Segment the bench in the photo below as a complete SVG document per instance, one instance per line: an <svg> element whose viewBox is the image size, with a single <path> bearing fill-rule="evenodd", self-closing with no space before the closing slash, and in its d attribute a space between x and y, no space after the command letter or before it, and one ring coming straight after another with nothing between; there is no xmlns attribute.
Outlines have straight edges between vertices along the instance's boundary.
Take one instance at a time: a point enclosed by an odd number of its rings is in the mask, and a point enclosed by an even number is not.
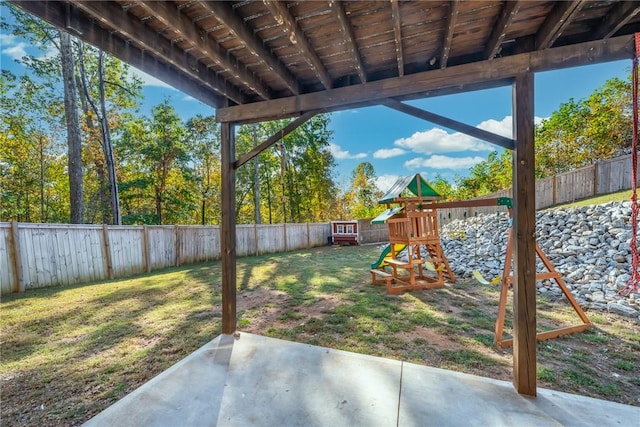
<svg viewBox="0 0 640 427"><path fill-rule="evenodd" d="M394 278L392 274L380 269L371 269L370 271L372 278L372 284L376 285L380 285L385 284L388 290L391 285L391 283Z"/></svg>

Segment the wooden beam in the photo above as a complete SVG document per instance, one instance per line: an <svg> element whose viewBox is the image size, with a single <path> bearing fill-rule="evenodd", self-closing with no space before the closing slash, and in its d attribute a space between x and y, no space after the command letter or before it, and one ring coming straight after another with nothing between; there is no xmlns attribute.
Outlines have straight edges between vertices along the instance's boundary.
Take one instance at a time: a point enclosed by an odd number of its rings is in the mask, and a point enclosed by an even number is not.
<svg viewBox="0 0 640 427"><path fill-rule="evenodd" d="M252 53L266 64L285 85L292 94L296 95L300 93L298 81L284 64L266 48L261 39L250 29L244 24L243 19L234 12L230 2L220 1L202 1L198 3L207 10L215 15L215 18L224 24L236 38L242 42Z"/></svg>
<svg viewBox="0 0 640 427"><path fill-rule="evenodd" d="M93 22L84 20L77 20L74 24L75 36L95 46L129 64L161 80L199 100L210 106L219 107L223 104L223 96L239 102L246 102L246 97L233 89L226 87L226 83L215 76L206 77L200 76L196 79L190 74L188 78L181 72L159 61L152 55L150 50L144 50L113 34L110 30L104 29ZM29 13L40 18L65 31L69 16L77 12L73 5L55 1L11 1L16 5Z"/></svg>
<svg viewBox="0 0 640 427"><path fill-rule="evenodd" d="M581 8L586 0L579 0L577 1L559 1L551 12L547 17L536 35L536 50L542 50L551 47L575 15Z"/></svg>
<svg viewBox="0 0 640 427"><path fill-rule="evenodd" d="M283 128L275 133L266 140L235 161L233 167L237 169L258 155L263 151L293 131L317 114L317 112L306 112L288 124Z"/></svg>
<svg viewBox="0 0 640 427"><path fill-rule="evenodd" d="M337 110L349 108L360 103L375 102L382 99L404 97L421 98L465 91L472 87L476 90L484 87L496 87L496 82L510 84L510 79L520 73L531 71L545 71L623 59L632 58L634 51L633 35L602 40L497 58L491 61L477 62L398 77L291 97L218 109L215 116L219 122L232 121L236 122L257 121L298 115L302 112L325 109Z"/></svg>
<svg viewBox="0 0 640 427"><path fill-rule="evenodd" d="M22 258L19 234L19 223L15 221L10 221L10 258L13 265L14 281L13 292L25 293L26 287L24 280L22 265Z"/></svg>
<svg viewBox="0 0 640 427"><path fill-rule="evenodd" d="M159 37L157 33L132 16L127 14L122 8L111 2L81 2L73 4L80 9L128 40L134 40L142 46L143 50L149 51L155 56L177 68L183 73L197 80L201 80L206 85L215 90L219 90L222 95L231 99L235 102L246 102L246 98L237 90L233 90L221 85L216 81L210 81L215 76L204 64L197 62L192 66L187 64L183 54L178 51L173 43L163 37Z"/></svg>
<svg viewBox="0 0 640 427"><path fill-rule="evenodd" d="M513 219L514 245L513 303L513 336L513 382L518 393L531 396L536 396L536 238L535 189L534 122L534 75L530 72L516 76L513 91L514 133L516 137L516 147L513 158L513 194L514 198Z"/></svg>
<svg viewBox="0 0 640 427"><path fill-rule="evenodd" d="M392 17L394 30L394 34L396 49L396 53L398 69L398 75L403 77L404 73L403 49L402 47L401 22L401 17L399 8L399 4L398 0L390 0L392 9Z"/></svg>
<svg viewBox="0 0 640 427"><path fill-rule="evenodd" d="M222 182L221 189L221 240L222 272L222 334L234 334L237 326L236 315L236 234L235 211L235 170L233 166L233 162L235 155L235 144L234 125L230 123L222 123L221 128L221 178Z"/></svg>
<svg viewBox="0 0 640 427"><path fill-rule="evenodd" d="M102 229L102 250L103 254L106 277L110 280L114 278L112 257L110 243L108 226L105 224L103 224Z"/></svg>
<svg viewBox="0 0 640 427"><path fill-rule="evenodd" d="M442 69L446 68L450 53L454 31L455 26L459 11L459 0L454 0L449 2L450 12L448 17L444 36L443 47L440 60L440 66Z"/></svg>
<svg viewBox="0 0 640 427"><path fill-rule="evenodd" d="M446 117L438 115L398 101L393 99L386 99L379 102L383 105L396 110L448 128L457 131L461 132L472 137L484 140L510 150L514 150L514 143L513 139L508 138Z"/></svg>
<svg viewBox="0 0 640 427"><path fill-rule="evenodd" d="M484 57L489 60L493 59L499 52L507 30L523 3L519 1L505 1L500 14L489 39L484 53Z"/></svg>
<svg viewBox="0 0 640 427"><path fill-rule="evenodd" d="M355 35L347 17L342 1L329 0L328 5L333 11L336 18L337 19L343 34L343 38L346 42L354 62L356 70L360 79L361 83L365 83L367 80L364 64L355 41L356 40Z"/></svg>
<svg viewBox="0 0 640 427"><path fill-rule="evenodd" d="M273 16L278 24L284 27L289 39L293 45L297 47L311 66L315 69L318 78L326 89L333 88L332 80L322 62L309 42L303 32L298 26L289 12L285 2L281 1L274 1L264 0L265 5Z"/></svg>
<svg viewBox="0 0 640 427"><path fill-rule="evenodd" d="M611 37L640 12L640 1L623 1L617 3L611 11L605 15L601 24L595 31L596 39L605 39Z"/></svg>
<svg viewBox="0 0 640 427"><path fill-rule="evenodd" d="M224 50L217 42L213 40L207 35L198 30L191 20L178 9L167 2L153 1L142 1L135 5L142 8L151 16L173 30L177 31L182 38L187 41L203 55L212 59L230 72L248 88L264 99L272 99L270 91L260 80L237 61L235 57ZM196 62L198 58L190 51L189 54L193 56Z"/></svg>

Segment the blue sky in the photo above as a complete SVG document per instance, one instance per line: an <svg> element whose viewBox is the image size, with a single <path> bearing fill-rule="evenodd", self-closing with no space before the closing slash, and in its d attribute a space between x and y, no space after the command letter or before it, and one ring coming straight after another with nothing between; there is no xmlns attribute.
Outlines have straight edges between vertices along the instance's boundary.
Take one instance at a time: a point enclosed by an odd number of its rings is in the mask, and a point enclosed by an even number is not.
<svg viewBox="0 0 640 427"><path fill-rule="evenodd" d="M343 187L348 186L351 172L359 162L367 161L373 165L378 177L378 186L383 192L399 176L421 172L426 179L432 179L437 173L451 181L456 176L466 176L473 165L485 159L492 150L500 148L387 108L378 106L332 113L330 126L334 133L331 148L337 163L335 174L336 181ZM631 61L619 61L608 63L535 74L535 114L538 120L547 117L563 103L571 98L580 99L587 97L607 80L614 77L626 78L630 73ZM438 114L511 137L511 86L409 102L414 105ZM147 115L152 107L168 98L185 120L197 114L208 115L214 114L215 110L157 80L141 72L136 72L144 82L142 113ZM7 34L0 34L0 60L3 68L10 70L17 74L23 73L25 69L14 61L27 53L41 55L21 40ZM7 16L6 6L0 5L2 16Z"/></svg>

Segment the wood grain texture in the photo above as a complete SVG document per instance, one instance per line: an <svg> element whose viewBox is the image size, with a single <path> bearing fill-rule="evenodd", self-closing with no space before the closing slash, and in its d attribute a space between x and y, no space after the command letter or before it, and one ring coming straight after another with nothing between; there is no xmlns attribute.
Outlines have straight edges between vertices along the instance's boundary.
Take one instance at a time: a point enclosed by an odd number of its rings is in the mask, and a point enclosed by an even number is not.
<svg viewBox="0 0 640 427"><path fill-rule="evenodd" d="M233 164L235 153L235 145L234 126L230 123L222 123L221 128L221 173L222 177L221 200L221 209L222 213L221 228L222 281L222 333L227 334L233 334L236 330L237 325L236 312L236 233L235 210L235 171Z"/></svg>
<svg viewBox="0 0 640 427"><path fill-rule="evenodd" d="M513 326L514 336L513 361L513 382L518 393L532 396L536 396L536 258L535 246L536 242L535 229L536 224L535 209L535 172L534 137L534 73L525 73L517 76L513 88L514 134L516 138L516 147L514 151L513 184L514 205L513 212L514 256L513 310L514 316Z"/></svg>
<svg viewBox="0 0 640 427"><path fill-rule="evenodd" d="M437 91L449 88L454 92L464 90L465 85L485 85L490 88L492 82L510 81L515 75L530 71L539 72L622 59L633 58L633 36L623 36L601 41L588 42L577 45L566 46L540 51L523 53L486 62L478 62L376 81L371 81L363 84L266 101L217 109L216 119L221 122L232 121L236 122L264 120L287 117L309 111L325 109L337 109L360 103L375 102L381 99L415 95L426 97L443 94Z"/></svg>

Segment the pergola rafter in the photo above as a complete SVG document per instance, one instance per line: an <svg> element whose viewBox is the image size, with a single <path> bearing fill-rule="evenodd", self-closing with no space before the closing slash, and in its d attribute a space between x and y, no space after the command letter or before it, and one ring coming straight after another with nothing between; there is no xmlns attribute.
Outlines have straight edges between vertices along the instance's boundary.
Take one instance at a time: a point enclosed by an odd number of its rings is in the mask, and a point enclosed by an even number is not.
<svg viewBox="0 0 640 427"><path fill-rule="evenodd" d="M177 9L163 2L151 1L141 1L135 5L144 10L148 16L159 21L176 32L204 57L211 57L224 68L230 70L235 78L241 81L248 89L257 94L263 99L271 99L271 95L269 89L245 68L231 55L226 52L206 34L199 33L190 20L184 15L179 13Z"/></svg>
<svg viewBox="0 0 640 427"><path fill-rule="evenodd" d="M536 50L542 50L551 47L561 34L565 28L569 25L572 19L582 6L586 0L579 0L577 1L572 1L558 2L536 35Z"/></svg>
<svg viewBox="0 0 640 427"><path fill-rule="evenodd" d="M507 30L522 5L522 1L515 0L513 1L506 1L503 6L499 17L494 27L484 52L484 58L490 60L492 59L500 52L502 44L506 35Z"/></svg>
<svg viewBox="0 0 640 427"><path fill-rule="evenodd" d="M447 22L445 28L444 40L440 60L440 66L442 69L446 68L449 59L457 17L459 12L459 0L454 0L450 2L449 8L449 12Z"/></svg>
<svg viewBox="0 0 640 427"><path fill-rule="evenodd" d="M392 16L394 33L395 41L395 48L398 71L398 75L401 76L405 75L404 68L404 61L402 43L401 20L400 9L398 0L391 0Z"/></svg>
<svg viewBox="0 0 640 427"><path fill-rule="evenodd" d="M352 57L358 75L361 83L365 83L367 80L365 68L355 40L355 36L352 28L349 24L347 16L343 6L343 2L335 0L330 0L328 4L330 8L334 11L335 16L339 24Z"/></svg>
<svg viewBox="0 0 640 427"><path fill-rule="evenodd" d="M207 10L214 14L217 19L225 24L235 36L244 43L251 52L267 64L270 68L288 88L292 95L296 95L300 93L299 85L296 79L281 61L270 52L252 30L246 26L240 17L235 14L229 2L221 1L204 1L199 3Z"/></svg>
<svg viewBox="0 0 640 427"><path fill-rule="evenodd" d="M317 77L325 88L329 89L333 86L331 78L324 65L311 45L303 32L292 18L286 5L285 2L264 0L264 3L278 24L284 27L285 32L286 32L291 43L297 47L315 70Z"/></svg>

